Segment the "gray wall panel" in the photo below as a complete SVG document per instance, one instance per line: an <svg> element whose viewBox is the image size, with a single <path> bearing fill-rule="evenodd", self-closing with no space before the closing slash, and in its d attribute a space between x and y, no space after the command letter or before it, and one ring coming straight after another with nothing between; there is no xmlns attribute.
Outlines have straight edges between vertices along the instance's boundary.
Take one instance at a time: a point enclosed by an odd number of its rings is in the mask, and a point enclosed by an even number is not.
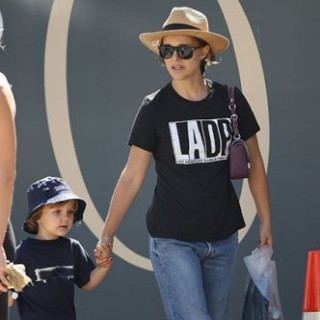
<svg viewBox="0 0 320 320"><path fill-rule="evenodd" d="M241 4L253 30L263 66L268 96L270 129L269 176L273 214L275 243L274 257L277 262L280 292L285 318L292 320L301 318L307 251L319 248L319 164L320 153L318 145L319 126L318 87L320 37L320 3L315 0L256 1L242 0ZM128 154L126 142L135 114L144 95L154 91L169 80L166 71L157 62L154 56L139 43L138 36L140 32L158 30L173 5L190 5L208 15L212 26L219 32L229 36L229 30L217 2L208 0L196 1L136 1L76 0L74 4L70 20L67 59L67 85L72 134L82 176L97 209L103 219L114 187ZM0 53L0 70L5 73L12 84L17 103L18 157L17 176L12 217L18 241L25 237L21 229L27 206L25 190L31 182L46 175L59 175L59 165L56 161L49 132L46 109L44 67L46 35L50 13L54 1L38 0L1 0L0 8L4 17L5 29L3 40L7 49ZM77 290L76 301L79 320L90 319L139 320L164 319L164 314L152 272L140 269L115 256L114 268L102 285L94 292L88 293ZM131 249L144 256L148 255L145 213L151 198L155 175L151 168L142 191L117 235ZM249 254L258 242L258 225L256 220L241 243L236 277L234 282L228 320L240 319L244 296L246 273L241 257ZM222 63L209 71L206 75L218 81L241 85L235 55L232 47L224 54ZM97 239L84 222L79 228L75 227L71 235L81 241L92 256ZM18 319L17 312L13 307L11 319Z"/></svg>

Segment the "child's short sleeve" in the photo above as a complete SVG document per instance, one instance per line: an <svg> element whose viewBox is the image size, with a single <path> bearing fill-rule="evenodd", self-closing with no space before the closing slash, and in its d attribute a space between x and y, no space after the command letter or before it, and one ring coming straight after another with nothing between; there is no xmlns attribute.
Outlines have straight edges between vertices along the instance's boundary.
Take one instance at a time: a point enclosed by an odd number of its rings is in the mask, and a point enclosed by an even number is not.
<svg viewBox="0 0 320 320"><path fill-rule="evenodd" d="M95 265L86 251L78 241L74 240L72 240L72 249L75 260L75 268L74 273L75 271L74 277L75 275L74 281L76 285L80 288L90 281L90 274L93 269L95 269Z"/></svg>

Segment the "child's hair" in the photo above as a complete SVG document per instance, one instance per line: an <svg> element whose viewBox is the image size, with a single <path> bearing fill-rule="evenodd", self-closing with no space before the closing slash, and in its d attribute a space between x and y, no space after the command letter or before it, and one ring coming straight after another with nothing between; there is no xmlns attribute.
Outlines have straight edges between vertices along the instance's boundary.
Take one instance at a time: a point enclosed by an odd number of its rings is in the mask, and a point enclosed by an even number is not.
<svg viewBox="0 0 320 320"><path fill-rule="evenodd" d="M51 208L64 206L63 205L70 201L73 201L74 205L74 211L77 211L78 207L78 201L76 200L64 200L66 201L56 202L58 203L48 204L44 205L37 209L35 211L30 218L26 221L26 226L29 227L27 228L35 233L39 232L38 231L38 221L41 217L42 214L45 207L49 207Z"/></svg>
<svg viewBox="0 0 320 320"><path fill-rule="evenodd" d="M41 207L35 210L34 214L27 220L26 221L25 223L28 228L29 229L35 233L37 233L38 229L38 224L37 222L40 218L42 214L44 206Z"/></svg>

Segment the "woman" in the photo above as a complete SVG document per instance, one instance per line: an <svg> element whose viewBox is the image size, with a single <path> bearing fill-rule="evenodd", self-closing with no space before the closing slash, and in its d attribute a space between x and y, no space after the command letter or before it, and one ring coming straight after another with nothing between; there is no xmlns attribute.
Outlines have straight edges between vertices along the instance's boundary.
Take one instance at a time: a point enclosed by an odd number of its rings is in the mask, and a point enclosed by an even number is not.
<svg viewBox="0 0 320 320"><path fill-rule="evenodd" d="M16 146L16 138L14 118L15 114L15 104L13 95L9 84L5 76L0 72L0 158L0 241L0 319L7 319L7 294L1 293L1 291L7 291L6 286L8 283L5 277L7 271L6 264L7 256L12 262L15 248L15 244L14 237L11 225L9 222L10 212L12 203L13 189L15 174Z"/></svg>
<svg viewBox="0 0 320 320"><path fill-rule="evenodd" d="M172 10L161 31L141 34L140 39L145 46L157 54L172 78L171 82L161 89L145 98L135 120L129 140L130 151L128 160L115 189L111 202L101 238L97 247L97 254L103 255L103 248L110 256L112 249L113 237L141 187L152 157L156 160L157 183L153 200L147 214L147 224L150 237L150 254L154 270L168 319L199 320L225 320L232 278L236 261L238 245L238 230L245 226L238 199L230 179L228 161L228 150L232 137L232 129L228 104L227 88L204 78L205 67L215 61L216 55L227 48L229 42L225 37L209 31L207 17L196 10L186 7L177 7ZM235 95L240 132L248 147L251 163L249 182L260 219L260 246L272 245L271 220L267 179L256 136L259 126L246 100L240 90L236 88Z"/></svg>

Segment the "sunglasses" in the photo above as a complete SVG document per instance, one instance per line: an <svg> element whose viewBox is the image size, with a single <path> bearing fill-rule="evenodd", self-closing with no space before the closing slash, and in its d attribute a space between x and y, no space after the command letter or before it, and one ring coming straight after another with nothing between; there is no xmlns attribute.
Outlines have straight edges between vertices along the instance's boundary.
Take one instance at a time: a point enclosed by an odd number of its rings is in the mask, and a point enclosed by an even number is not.
<svg viewBox="0 0 320 320"><path fill-rule="evenodd" d="M165 45L161 45L157 48L159 49L159 54L162 59L169 59L173 56L174 52L175 51L176 51L179 58L182 59L191 59L193 56L193 51L201 47L194 47L190 45L181 45L177 46Z"/></svg>

